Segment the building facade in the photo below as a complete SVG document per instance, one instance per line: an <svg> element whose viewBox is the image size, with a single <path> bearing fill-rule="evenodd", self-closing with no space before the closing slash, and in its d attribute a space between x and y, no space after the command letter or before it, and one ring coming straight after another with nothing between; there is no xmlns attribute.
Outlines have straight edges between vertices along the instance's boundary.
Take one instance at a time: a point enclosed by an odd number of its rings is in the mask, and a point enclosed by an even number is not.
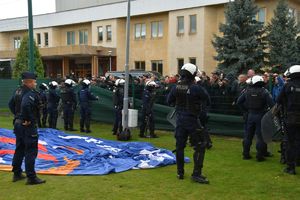
<svg viewBox="0 0 300 200"><path fill-rule="evenodd" d="M34 16L34 33L35 41L40 49L47 77L63 77L73 72L80 77L104 75L107 70L124 70L125 62L126 10L127 3L121 0L94 0L85 5L83 0L75 0L73 4L66 0L59 0L57 6L59 12L42 15ZM200 69L209 73L216 68L217 63L214 59L215 51L211 42L214 34L219 34L218 26L225 21L224 11L228 0L136 0L132 2L130 45L130 69L157 71L164 75L176 75L181 66L188 62L196 64ZM27 18L10 19L0 20L0 60L15 59L21 40L27 32ZM267 24L273 16L273 12L279 0L256 0L259 10L256 19ZM290 11L300 23L300 2L296 0L289 0Z"/></svg>

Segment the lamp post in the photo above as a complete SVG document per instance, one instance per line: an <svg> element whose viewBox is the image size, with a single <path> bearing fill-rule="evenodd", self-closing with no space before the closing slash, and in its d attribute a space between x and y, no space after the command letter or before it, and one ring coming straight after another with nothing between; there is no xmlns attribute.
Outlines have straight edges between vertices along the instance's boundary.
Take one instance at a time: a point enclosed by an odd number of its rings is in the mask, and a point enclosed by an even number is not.
<svg viewBox="0 0 300 200"><path fill-rule="evenodd" d="M110 61L109 66L109 70L111 73L112 69L112 62L111 55L112 57L112 52L110 49L108 52L109 56L109 60L110 58L109 63Z"/></svg>

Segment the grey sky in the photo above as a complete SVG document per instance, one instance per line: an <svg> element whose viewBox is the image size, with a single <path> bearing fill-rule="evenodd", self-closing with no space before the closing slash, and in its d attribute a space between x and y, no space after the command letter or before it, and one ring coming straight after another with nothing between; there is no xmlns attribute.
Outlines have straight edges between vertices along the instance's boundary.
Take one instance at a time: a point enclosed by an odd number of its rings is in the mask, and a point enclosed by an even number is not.
<svg viewBox="0 0 300 200"><path fill-rule="evenodd" d="M28 11L27 10L27 0L0 0L0 19L11 18L19 17L23 16L27 16ZM56 11L55 10L55 0L32 0L33 8L33 13L34 15L47 13Z"/></svg>

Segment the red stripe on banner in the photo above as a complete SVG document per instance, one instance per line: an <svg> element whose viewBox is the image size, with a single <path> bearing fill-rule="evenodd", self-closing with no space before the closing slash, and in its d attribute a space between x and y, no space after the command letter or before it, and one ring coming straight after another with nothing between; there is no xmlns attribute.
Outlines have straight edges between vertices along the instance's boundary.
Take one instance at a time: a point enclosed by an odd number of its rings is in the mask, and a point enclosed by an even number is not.
<svg viewBox="0 0 300 200"><path fill-rule="evenodd" d="M58 161L56 157L49 154L40 154L39 152L38 157L38 159L48 160L49 161L53 161L57 163Z"/></svg>
<svg viewBox="0 0 300 200"><path fill-rule="evenodd" d="M58 162L57 158L56 157L49 154L40 154L39 152L38 157L38 159L41 159L51 161ZM15 151L13 150L0 150L0 155L5 155L9 154L13 155Z"/></svg>
<svg viewBox="0 0 300 200"><path fill-rule="evenodd" d="M14 144L16 143L16 140L14 138L0 137L0 141L1 143Z"/></svg>
<svg viewBox="0 0 300 200"><path fill-rule="evenodd" d="M13 144L17 143L16 142L16 140L14 138L0 137L0 143ZM38 144L38 148L39 150L44 152L48 152L47 148L45 148L47 147L41 144Z"/></svg>
<svg viewBox="0 0 300 200"><path fill-rule="evenodd" d="M0 155L14 154L15 151L13 150L0 150Z"/></svg>

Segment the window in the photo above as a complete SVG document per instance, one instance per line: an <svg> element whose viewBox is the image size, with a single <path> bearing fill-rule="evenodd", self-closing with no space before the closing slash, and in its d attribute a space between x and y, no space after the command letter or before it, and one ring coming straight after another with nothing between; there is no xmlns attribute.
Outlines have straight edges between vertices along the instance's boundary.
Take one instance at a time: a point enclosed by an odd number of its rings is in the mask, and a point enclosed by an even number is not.
<svg viewBox="0 0 300 200"><path fill-rule="evenodd" d="M111 41L112 39L112 34L111 25L107 25L109 26L106 26L107 37L107 41Z"/></svg>
<svg viewBox="0 0 300 200"><path fill-rule="evenodd" d="M146 66L145 68L145 61L135 61L135 69L140 70L145 70Z"/></svg>
<svg viewBox="0 0 300 200"><path fill-rule="evenodd" d="M192 64L196 65L196 58L189 58L189 62Z"/></svg>
<svg viewBox="0 0 300 200"><path fill-rule="evenodd" d="M161 21L157 22L152 22L151 25L151 36L152 38L163 37L163 22Z"/></svg>
<svg viewBox="0 0 300 200"><path fill-rule="evenodd" d="M190 15L190 33L196 33L197 31L197 16L195 15Z"/></svg>
<svg viewBox="0 0 300 200"><path fill-rule="evenodd" d="M177 34L184 34L184 17L182 16L178 17L177 18Z"/></svg>
<svg viewBox="0 0 300 200"><path fill-rule="evenodd" d="M98 42L102 42L103 40L103 27L101 26L99 27L98 28Z"/></svg>
<svg viewBox="0 0 300 200"><path fill-rule="evenodd" d="M257 20L260 22L265 23L266 19L266 8L260 8L258 12L258 15Z"/></svg>
<svg viewBox="0 0 300 200"><path fill-rule="evenodd" d="M152 71L156 71L160 73L161 74L163 74L163 63L160 59L160 61L154 61L150 62L152 63Z"/></svg>
<svg viewBox="0 0 300 200"><path fill-rule="evenodd" d="M177 59L178 67L178 73L179 73L181 69L184 64L184 59L183 58L179 58Z"/></svg>
<svg viewBox="0 0 300 200"><path fill-rule="evenodd" d="M41 34L39 33L37 33L37 45L40 46L41 46Z"/></svg>
<svg viewBox="0 0 300 200"><path fill-rule="evenodd" d="M88 44L88 31L86 30L80 30L79 33L79 44Z"/></svg>
<svg viewBox="0 0 300 200"><path fill-rule="evenodd" d="M44 33L44 38L45 46L48 46L49 44L49 40L48 33Z"/></svg>
<svg viewBox="0 0 300 200"><path fill-rule="evenodd" d="M67 32L67 45L75 45L75 32L74 31L71 31Z"/></svg>
<svg viewBox="0 0 300 200"><path fill-rule="evenodd" d="M135 24L135 38L138 39L145 39L146 35L146 24Z"/></svg>
<svg viewBox="0 0 300 200"><path fill-rule="evenodd" d="M14 49L19 49L21 44L21 38L19 37L15 37L14 40Z"/></svg>

